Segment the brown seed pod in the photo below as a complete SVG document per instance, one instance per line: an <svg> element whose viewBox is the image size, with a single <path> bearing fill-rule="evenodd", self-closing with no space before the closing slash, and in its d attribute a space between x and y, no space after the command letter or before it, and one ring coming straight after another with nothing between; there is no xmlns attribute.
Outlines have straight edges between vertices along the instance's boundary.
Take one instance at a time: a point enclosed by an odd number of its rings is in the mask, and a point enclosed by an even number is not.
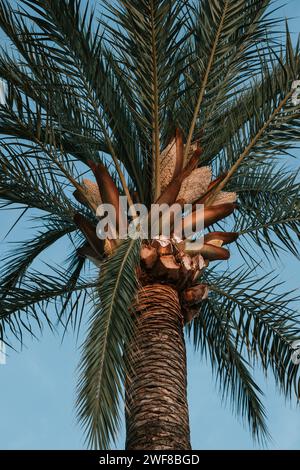
<svg viewBox="0 0 300 470"><path fill-rule="evenodd" d="M208 243L209 244L213 241L218 240L222 242L222 245L224 245L232 243L236 241L239 235L237 232L222 232L218 231L220 232L211 232L205 235L204 238L204 243Z"/></svg>
<svg viewBox="0 0 300 470"><path fill-rule="evenodd" d="M234 203L224 203L226 204L222 204L215 206L209 206L204 208L204 228L208 227L230 215L231 215L236 208L238 206Z"/></svg>
<svg viewBox="0 0 300 470"><path fill-rule="evenodd" d="M200 255L201 253L202 257L210 261L223 260L228 260L230 256L230 254L228 250L220 247L208 244L204 244L200 250Z"/></svg>
<svg viewBox="0 0 300 470"><path fill-rule="evenodd" d="M216 187L225 179L228 173L226 172L224 173L221 174L221 175L211 182L208 188L208 190L214 189Z"/></svg>
<svg viewBox="0 0 300 470"><path fill-rule="evenodd" d="M184 154L184 150L183 135L181 130L177 127L175 134L175 136L161 153L161 176L160 180L161 190L163 192L172 180L178 176L181 172L183 167ZM197 148L197 144L193 144L191 147L191 152L188 159L190 159Z"/></svg>
<svg viewBox="0 0 300 470"><path fill-rule="evenodd" d="M185 168L177 177L173 179L159 197L156 202L158 204L164 204L172 205L176 200L178 196L183 180L188 177L198 164L199 157L203 151L199 148L194 152L193 156L190 160Z"/></svg>
<svg viewBox="0 0 300 470"><path fill-rule="evenodd" d="M116 214L116 219L117 227L118 231L121 223L122 223L124 227L128 226L125 218L125 214L119 213L120 206L120 202L119 198L120 194L115 184L106 167L101 163L96 164L90 160L88 163L94 174L100 191L101 199L104 204L111 204L115 208Z"/></svg>
<svg viewBox="0 0 300 470"><path fill-rule="evenodd" d="M176 178L181 172L183 167L184 153L183 135L181 130L178 127L176 130L175 140L176 144L176 157L174 173L172 179Z"/></svg>
<svg viewBox="0 0 300 470"><path fill-rule="evenodd" d="M82 193L80 190L76 189L73 193L73 195L77 201L78 202L88 207L88 202L84 194L83 195L84 189L83 187L82 189Z"/></svg>
<svg viewBox="0 0 300 470"><path fill-rule="evenodd" d="M102 257L105 252L105 245L104 240L98 239L96 232L96 228L87 218L77 212L74 216L74 222L84 235L92 248L96 252L98 256Z"/></svg>
<svg viewBox="0 0 300 470"><path fill-rule="evenodd" d="M213 239L207 243L210 245L212 245L218 247L222 247L223 245L223 241L219 239L220 240L214 239Z"/></svg>
<svg viewBox="0 0 300 470"><path fill-rule="evenodd" d="M88 179L83 179L83 182L81 186L82 191L76 189L73 194L76 200L87 207L92 208L96 212L97 208L101 203L101 198L99 189L97 183L92 181Z"/></svg>
<svg viewBox="0 0 300 470"><path fill-rule="evenodd" d="M96 182L92 181L89 179L83 179L83 185L89 198L93 204L97 207L102 203L101 197L98 185Z"/></svg>
<svg viewBox="0 0 300 470"><path fill-rule="evenodd" d="M196 227L200 225L202 221L205 228L210 226L219 221L232 214L237 205L233 203L228 203L226 204L222 204L215 206L204 207L204 211L194 211L187 215L184 219L184 223L185 233L190 233L196 230Z"/></svg>
<svg viewBox="0 0 300 470"><path fill-rule="evenodd" d="M98 267L102 266L101 265L101 262L103 258L104 257L101 258L93 248L89 245L82 247L77 250L78 255L85 258L89 259L92 262Z"/></svg>
<svg viewBox="0 0 300 470"><path fill-rule="evenodd" d="M196 204L203 204L209 199L213 192L216 187L224 180L227 175L227 173L224 173L210 183L206 191L195 203Z"/></svg>
<svg viewBox="0 0 300 470"><path fill-rule="evenodd" d="M206 260L210 261L221 260L225 260L229 259L230 255L229 251L223 248L209 244L203 244L202 241L197 240L193 242L186 241L185 252L191 256L195 255L199 255ZM204 265L201 269L204 269Z"/></svg>

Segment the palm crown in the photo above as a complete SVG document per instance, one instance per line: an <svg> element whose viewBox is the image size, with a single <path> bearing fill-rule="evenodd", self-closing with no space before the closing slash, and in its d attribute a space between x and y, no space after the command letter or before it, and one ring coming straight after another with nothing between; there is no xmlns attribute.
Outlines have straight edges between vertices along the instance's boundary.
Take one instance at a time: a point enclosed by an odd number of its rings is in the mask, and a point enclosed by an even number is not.
<svg viewBox="0 0 300 470"><path fill-rule="evenodd" d="M24 331L34 332L34 321L40 326L43 318L54 327L53 305L60 323L66 328L70 325L79 328L88 300L93 307L83 348L78 391L78 414L92 446L106 448L116 436L120 415L120 402L129 365L125 354L134 336L136 291L150 280L179 287L188 336L203 355L208 354L224 394L228 394L237 410L246 418L255 437L264 438L267 434L260 390L251 375L250 367L258 361L266 372L270 369L284 395L300 397L299 367L291 362L291 345L299 332L298 313L292 309L293 293L283 293L274 277L260 273L257 258L270 254L278 258L283 248L298 256L297 241L299 234L299 185L296 173L289 170L277 156L287 155L300 137L300 113L295 82L300 74L299 47L293 48L288 27L275 34L280 24L270 10L270 1L220 0L121 0L111 3L103 0L100 19L93 9L94 4L78 0L21 0L18 12L5 0L0 3L0 26L12 45L1 50L0 75L5 85L5 96L0 105L1 154L0 193L3 209L14 205L33 210L39 227L34 237L21 243L3 262L1 274L1 338L8 342L11 333L22 341ZM100 242L96 235L95 209L101 201L114 203L119 195L126 195L129 205L138 200L149 207L154 201L205 203L207 233L204 247L187 254L185 242L164 244L134 240ZM51 274L33 271L30 266L41 253L63 237L69 237L70 252L60 268L52 267ZM221 245L234 241L246 267L231 270L209 265L209 261L229 258L229 252ZM101 268L85 274L90 259Z"/></svg>

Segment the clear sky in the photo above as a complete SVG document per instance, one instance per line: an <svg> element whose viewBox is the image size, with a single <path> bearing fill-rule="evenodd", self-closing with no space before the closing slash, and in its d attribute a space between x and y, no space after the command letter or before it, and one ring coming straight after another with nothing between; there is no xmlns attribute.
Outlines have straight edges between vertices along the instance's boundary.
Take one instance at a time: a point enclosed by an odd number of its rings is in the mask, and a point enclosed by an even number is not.
<svg viewBox="0 0 300 470"><path fill-rule="evenodd" d="M79 360L79 343L70 332L61 344L61 336L53 335L46 327L40 341L26 337L25 346L21 352L9 351L6 365L0 365L0 449L80 449L84 447L81 429L76 423L74 408L74 397L76 381L75 370ZM255 448L248 430L231 412L230 408L221 404L220 398L212 376L210 366L202 360L188 347L189 383L189 397L191 424L192 444L194 449L250 449ZM266 382L260 373L256 371L256 377L265 392L264 402L268 413L268 424L274 440L267 447L273 449L300 449L300 409L286 402L275 390L272 376ZM299 288L300 269L298 261L283 253L279 270L282 279L287 281L288 288ZM287 0L287 5L282 8L280 15L295 18L290 22L292 31L300 31L300 0ZM0 213L0 241L2 241L16 214L7 211ZM59 255L63 255L64 244L57 244L54 248L48 251L43 260L51 261ZM21 240L29 237L30 232L24 230L22 224L16 228L9 241ZM124 448L124 432L121 432L117 448ZM6 242L0 244L1 257L7 247ZM233 263L239 263L238 255L233 253ZM298 153L297 166L299 166L300 153ZM281 0L277 4L283 4Z"/></svg>

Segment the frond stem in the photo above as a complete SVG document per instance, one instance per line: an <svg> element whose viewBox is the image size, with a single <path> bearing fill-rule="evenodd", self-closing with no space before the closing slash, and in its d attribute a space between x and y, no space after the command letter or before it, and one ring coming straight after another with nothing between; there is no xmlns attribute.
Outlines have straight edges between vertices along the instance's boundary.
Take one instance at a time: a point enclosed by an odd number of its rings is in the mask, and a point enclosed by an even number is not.
<svg viewBox="0 0 300 470"><path fill-rule="evenodd" d="M230 179L242 163L243 161L249 154L253 148L257 143L274 119L280 112L292 95L294 90L291 90L280 102L276 109L273 112L269 118L253 138L231 168L224 179L216 188L207 201L207 204L211 203L215 198L220 191L224 188Z"/></svg>
<svg viewBox="0 0 300 470"><path fill-rule="evenodd" d="M152 61L152 74L153 102L153 108L152 112L153 118L153 134L152 139L153 149L152 151L154 167L155 175L154 183L155 185L155 191L154 200L157 200L160 195L160 146L159 123L159 102L158 79L157 54L155 32L154 5L152 0L151 1L151 32Z"/></svg>
<svg viewBox="0 0 300 470"><path fill-rule="evenodd" d="M136 215L134 208L133 203L126 181L125 177L121 169L115 150L113 146L110 138L103 122L103 119L100 113L97 105L92 95L87 83L83 80L89 98L95 112L102 132L103 132L104 136L106 142L114 163L116 169L120 179L123 188L128 201L129 207L131 207L134 215Z"/></svg>
<svg viewBox="0 0 300 470"><path fill-rule="evenodd" d="M210 72L215 58L216 49L222 32L223 27L229 4L229 0L226 0L220 22L214 42L212 48L208 64L200 90L197 102L190 127L184 154L184 167L189 154L194 132L195 128L201 105L202 104L209 77Z"/></svg>

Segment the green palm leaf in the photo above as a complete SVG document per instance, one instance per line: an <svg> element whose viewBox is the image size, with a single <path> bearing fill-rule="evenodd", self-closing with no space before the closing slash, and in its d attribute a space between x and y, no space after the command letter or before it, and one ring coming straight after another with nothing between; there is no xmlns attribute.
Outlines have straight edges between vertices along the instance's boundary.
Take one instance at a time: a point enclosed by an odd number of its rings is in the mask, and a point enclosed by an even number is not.
<svg viewBox="0 0 300 470"><path fill-rule="evenodd" d="M1 272L1 286L9 291L11 287L15 286L18 281L21 281L22 277L31 264L36 258L42 252L64 236L76 229L73 224L67 223L62 223L52 219L48 224L46 230L42 231L32 239L24 242L15 243L16 248L11 253L4 257L5 265Z"/></svg>
<svg viewBox="0 0 300 470"><path fill-rule="evenodd" d="M62 310L66 310L64 302L68 297L68 311L72 311L74 316L77 314L79 307L79 297L97 285L93 280L79 280L80 270L76 268L71 271L52 268L47 274L33 273L27 272L22 279L22 285L11 287L9 293L5 287L0 286L0 331L1 339L5 340L12 335L22 343L24 334L26 332L35 337L38 332L43 330L43 319L51 329L55 329L58 320L61 320ZM74 272L76 277L76 283L74 277Z"/></svg>
<svg viewBox="0 0 300 470"><path fill-rule="evenodd" d="M269 436L266 423L266 412L261 400L263 395L262 391L255 382L250 372L251 365L236 348L235 339L235 326L225 314L219 303L210 299L204 303L198 316L190 330L190 337L194 343L195 348L197 352L204 356L209 356L212 366L212 372L217 378L219 384L219 388L222 398L230 400L232 407L238 415L242 416L250 427L253 437L264 442Z"/></svg>
<svg viewBox="0 0 300 470"><path fill-rule="evenodd" d="M274 275L265 275L260 278L256 275L251 274L252 270L238 269L232 273L223 273L221 277L212 272L208 275L208 279L212 293L211 301L233 335L236 348L246 354L253 364L259 359L261 365L266 372L271 368L277 383L282 391L287 395L291 396L292 390L298 398L300 380L298 367L291 362L291 346L293 341L298 338L300 333L299 322L299 313L290 306L300 299L291 292L280 293L281 284L274 279Z"/></svg>
<svg viewBox="0 0 300 470"><path fill-rule="evenodd" d="M137 283L135 270L139 260L140 240L128 240L123 242L117 251L102 268L95 302L94 311L90 319L90 324L88 334L83 346L83 351L80 366L80 376L78 388L78 400L77 404L78 416L86 432L87 440L91 447L103 449L109 448L111 440L115 439L119 424L119 402L126 371L123 352L132 334L133 323L129 313L137 287Z"/></svg>

